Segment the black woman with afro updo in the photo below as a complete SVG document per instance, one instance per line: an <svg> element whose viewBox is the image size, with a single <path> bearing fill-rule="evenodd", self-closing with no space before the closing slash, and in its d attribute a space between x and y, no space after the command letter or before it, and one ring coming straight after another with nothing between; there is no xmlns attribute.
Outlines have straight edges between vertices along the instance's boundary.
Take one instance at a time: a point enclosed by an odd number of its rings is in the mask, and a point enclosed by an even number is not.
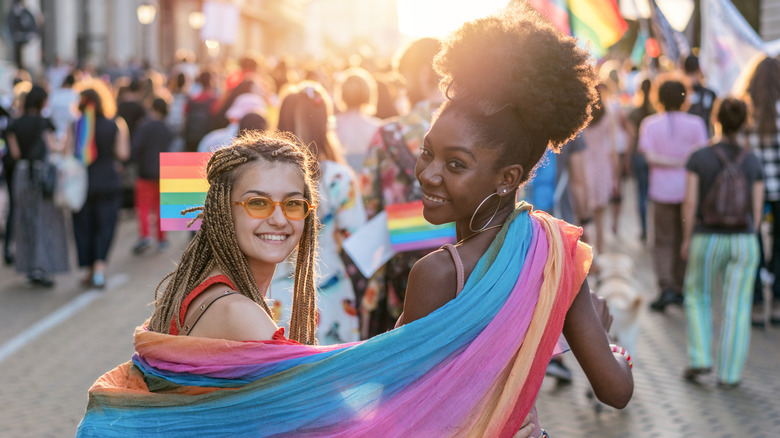
<svg viewBox="0 0 780 438"><path fill-rule="evenodd" d="M596 77L588 53L577 46L575 39L558 32L527 7L514 7L465 24L446 39L434 62L446 97L425 139L414 171L423 192L424 217L433 224L454 223L459 243L435 251L418 261L411 270L400 326L418 320L456 299L461 289L481 280L481 266L493 259L496 244L515 245L509 238L516 223L525 220L554 223L564 234L575 228L538 212L527 214L528 204L514 204L517 191L532 176L535 167L548 147L557 151L590 122L592 106L597 102ZM539 297L532 315L561 321L554 339L562 332L590 382L598 399L615 408L624 408L634 392L630 356L622 347L610 344L604 327L610 314L596 311L585 276L590 258L590 248L575 239L573 251L587 252L587 262L581 265L566 293L568 300L557 316L543 306L543 291L533 290ZM534 399L544 376L540 376L523 384L521 393ZM561 249L550 246L550 256ZM489 315L472 314L472 318L485 318ZM560 254L565 263L570 253ZM541 280L549 280L546 270ZM523 342L529 342L530 329Z"/></svg>

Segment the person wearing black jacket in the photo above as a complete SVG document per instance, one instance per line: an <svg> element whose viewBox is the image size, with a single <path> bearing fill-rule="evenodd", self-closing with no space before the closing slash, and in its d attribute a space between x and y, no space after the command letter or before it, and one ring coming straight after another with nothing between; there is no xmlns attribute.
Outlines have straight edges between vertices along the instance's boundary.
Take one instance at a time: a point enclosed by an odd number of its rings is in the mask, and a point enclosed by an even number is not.
<svg viewBox="0 0 780 438"><path fill-rule="evenodd" d="M160 171L160 152L168 152L175 135L164 121L168 111L167 102L161 98L157 98L153 101L151 111L147 119L140 124L132 140L132 147L131 160L138 169L138 177L135 183L135 206L137 218L139 225L139 239L133 247L134 254L141 254L151 247L150 225L156 225L156 236L159 248L163 249L167 247L167 243L164 232L160 228L160 189L159 185Z"/></svg>

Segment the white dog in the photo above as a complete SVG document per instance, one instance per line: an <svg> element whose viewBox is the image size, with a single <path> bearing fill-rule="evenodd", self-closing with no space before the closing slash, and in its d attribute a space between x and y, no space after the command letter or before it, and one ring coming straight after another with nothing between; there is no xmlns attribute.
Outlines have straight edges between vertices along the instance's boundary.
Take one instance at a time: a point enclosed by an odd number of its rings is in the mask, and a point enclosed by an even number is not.
<svg viewBox="0 0 780 438"><path fill-rule="evenodd" d="M642 295L638 292L633 260L626 255L618 253L606 253L599 256L597 260L599 273L596 294L604 298L614 319L609 332L612 341L624 347L630 354L635 355L639 330L639 317L643 302Z"/></svg>

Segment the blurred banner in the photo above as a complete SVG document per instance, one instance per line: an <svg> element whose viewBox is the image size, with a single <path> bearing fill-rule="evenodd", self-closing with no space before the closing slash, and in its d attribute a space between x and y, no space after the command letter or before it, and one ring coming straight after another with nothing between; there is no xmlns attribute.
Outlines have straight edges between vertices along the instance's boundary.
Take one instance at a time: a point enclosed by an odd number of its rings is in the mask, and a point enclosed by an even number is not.
<svg viewBox="0 0 780 438"><path fill-rule="evenodd" d="M205 22L200 33L202 40L213 40L225 45L233 45L238 37L238 31L240 23L240 10L238 6L231 3L225 3L214 1L206 1L203 6L203 13L205 18Z"/></svg>
<svg viewBox="0 0 780 438"><path fill-rule="evenodd" d="M700 65L709 86L720 96L729 94L743 70L749 69L759 58L763 57L765 49L763 41L729 0L710 0L701 2L702 24L700 59Z"/></svg>
<svg viewBox="0 0 780 438"><path fill-rule="evenodd" d="M678 66L682 58L687 57L691 51L690 45L686 37L680 32L672 27L664 14L659 7L655 0L650 0L651 7L651 23L655 39L660 42L663 48L663 54Z"/></svg>

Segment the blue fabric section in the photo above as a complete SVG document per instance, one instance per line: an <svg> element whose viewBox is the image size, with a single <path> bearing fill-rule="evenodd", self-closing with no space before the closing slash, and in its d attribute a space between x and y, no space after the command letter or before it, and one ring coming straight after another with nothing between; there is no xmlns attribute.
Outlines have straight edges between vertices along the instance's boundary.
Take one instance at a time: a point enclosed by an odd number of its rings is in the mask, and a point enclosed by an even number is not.
<svg viewBox="0 0 780 438"><path fill-rule="evenodd" d="M490 322L505 303L523 268L528 251L543 232L535 233L528 211L522 211L503 229L477 265L459 296L424 318L351 347L284 362L273 367L267 366L249 373L245 380L256 380L235 390L216 392L200 396L140 396L124 395L118 403L105 406L92 400L78 431L80 437L99 436L103 437L140 436L192 437L195 430L199 436L279 436L289 434L304 436L308 433L327 431L329 426L355 417L363 408L380 403L409 386L453 355L460 353ZM170 376L145 366L141 370L151 376L163 377L174 383L202 386L229 387L228 382L199 376Z"/></svg>

